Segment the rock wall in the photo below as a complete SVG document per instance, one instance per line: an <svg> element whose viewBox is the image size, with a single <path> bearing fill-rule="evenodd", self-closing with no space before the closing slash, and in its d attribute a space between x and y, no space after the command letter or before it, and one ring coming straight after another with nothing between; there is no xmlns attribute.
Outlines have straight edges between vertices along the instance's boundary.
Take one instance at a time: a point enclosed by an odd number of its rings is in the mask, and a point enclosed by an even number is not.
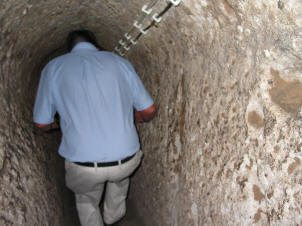
<svg viewBox="0 0 302 226"><path fill-rule="evenodd" d="M159 107L156 119L149 123L138 126L145 156L143 164L133 179L130 196L131 201L136 205L137 213L145 219L147 225L173 226L194 225L298 225L302 223L301 211L302 193L301 163L302 85L301 65L302 57L302 3L298 0L213 0L187 0L168 12L163 21L155 27L132 49L127 57L133 63ZM73 29L86 28L95 31L103 46L111 51L120 38L131 29L131 24L142 15L140 9L146 2L139 0L107 1L85 0L81 1L59 0L41 1L37 0L17 1L0 1L0 93L2 97L0 103L0 225L74 225L72 213L66 212L66 203L70 202L63 184L63 163L57 154L59 135L41 133L33 128L31 111L41 68L53 56L64 52L63 42L68 32ZM152 12L157 12L165 6L167 2L159 1Z"/></svg>
<svg viewBox="0 0 302 226"><path fill-rule="evenodd" d="M302 42L302 5L300 1L197 1L189 0L182 3L165 22L136 49L131 53L131 57L159 106L157 117L153 122L139 127L145 155L144 163L134 180L132 199L136 201L140 213L144 216L149 216L150 225L286 225L300 225L302 221L301 213L302 193L301 173L302 91L302 53L301 48Z"/></svg>
<svg viewBox="0 0 302 226"><path fill-rule="evenodd" d="M0 60L1 64L0 69L0 84L1 102L0 113L1 117L0 128L0 179L1 183L0 190L0 225L28 226L39 225L69 225L70 220L69 211L64 207L71 201L71 196L64 187L64 179L63 162L56 153L58 146L59 134L45 134L34 128L32 121L32 112L33 102L39 77L41 62L40 56L33 54L34 51L33 46L27 46L27 41L24 35L28 35L28 31L23 34L13 30L15 25L13 19L6 30L3 20L4 19L3 12L10 16L11 11L2 8L4 3L0 3L1 15L1 34L0 39L1 45Z"/></svg>

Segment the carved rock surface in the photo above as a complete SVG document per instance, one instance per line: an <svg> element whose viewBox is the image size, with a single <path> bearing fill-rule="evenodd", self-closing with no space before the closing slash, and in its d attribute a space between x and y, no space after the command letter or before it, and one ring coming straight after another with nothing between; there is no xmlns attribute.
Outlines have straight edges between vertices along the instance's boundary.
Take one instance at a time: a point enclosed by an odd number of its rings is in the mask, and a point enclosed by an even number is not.
<svg viewBox="0 0 302 226"><path fill-rule="evenodd" d="M212 0L185 0L177 7L173 7L163 16L163 20L139 40L126 56L134 65L158 106L157 117L151 122L138 126L145 158L140 169L133 178L130 195L131 202L146 225L174 226L225 225L302 225L302 176L301 172L302 132L302 63L302 4L300 0ZM150 15L140 20L144 14L140 9L146 2L140 0L90 1L52 0L45 1L33 0L19 1L18 0L0 1L0 117L0 225L75 225L73 211L68 211L67 205L70 201L70 195L64 187L64 176L63 161L57 154L59 135L41 133L33 128L31 112L41 69L49 59L64 52L64 40L68 32L74 29L85 28L93 30L105 49L112 50L125 33L130 31L135 20L147 26L153 14L165 8L167 1L158 1Z"/></svg>

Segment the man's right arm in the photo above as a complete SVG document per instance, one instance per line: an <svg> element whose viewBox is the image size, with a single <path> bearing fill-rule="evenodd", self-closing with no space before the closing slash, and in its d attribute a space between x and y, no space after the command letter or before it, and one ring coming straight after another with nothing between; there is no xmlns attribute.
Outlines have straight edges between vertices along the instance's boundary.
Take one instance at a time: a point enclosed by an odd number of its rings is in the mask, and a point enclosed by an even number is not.
<svg viewBox="0 0 302 226"><path fill-rule="evenodd" d="M143 122L148 122L154 118L156 111L156 107L154 103L153 105L152 105L146 109L139 111L135 111L135 116L136 122L142 123Z"/></svg>

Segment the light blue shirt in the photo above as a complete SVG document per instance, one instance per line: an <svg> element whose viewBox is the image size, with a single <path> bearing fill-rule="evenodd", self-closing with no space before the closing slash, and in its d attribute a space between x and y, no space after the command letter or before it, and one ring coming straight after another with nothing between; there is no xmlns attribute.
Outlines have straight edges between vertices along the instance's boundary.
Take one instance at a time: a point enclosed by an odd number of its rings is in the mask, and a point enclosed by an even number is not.
<svg viewBox="0 0 302 226"><path fill-rule="evenodd" d="M120 160L133 154L139 150L140 146L138 137L134 122L133 108L139 111L149 107L154 103L129 61L110 52L104 51L98 51L92 44L85 42L80 42L72 49L71 53L66 54L56 58L49 62L45 67L42 72L34 108L34 123L49 124L53 122L55 113L58 112L60 116L60 124L62 132L62 138L59 150L59 154L68 160L74 162L107 162Z"/></svg>

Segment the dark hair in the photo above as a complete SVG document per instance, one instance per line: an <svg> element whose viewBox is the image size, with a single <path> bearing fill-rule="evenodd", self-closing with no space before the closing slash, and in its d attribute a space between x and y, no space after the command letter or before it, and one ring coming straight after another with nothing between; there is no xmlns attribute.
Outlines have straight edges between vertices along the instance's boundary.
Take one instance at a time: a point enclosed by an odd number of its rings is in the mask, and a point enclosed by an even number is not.
<svg viewBox="0 0 302 226"><path fill-rule="evenodd" d="M67 46L69 53L75 45L80 41L84 41L88 42L92 44L96 47L101 50L102 49L99 45L97 41L96 37L94 33L88 30L74 30L68 34L67 41Z"/></svg>

